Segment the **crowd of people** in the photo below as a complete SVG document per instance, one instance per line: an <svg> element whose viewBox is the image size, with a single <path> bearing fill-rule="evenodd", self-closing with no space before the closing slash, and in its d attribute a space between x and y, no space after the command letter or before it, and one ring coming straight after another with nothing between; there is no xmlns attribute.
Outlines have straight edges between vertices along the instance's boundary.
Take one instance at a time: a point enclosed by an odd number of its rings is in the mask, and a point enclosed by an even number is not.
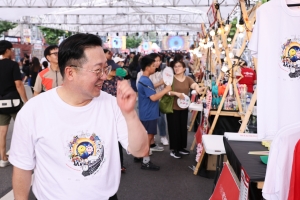
<svg viewBox="0 0 300 200"><path fill-rule="evenodd" d="M58 46L54 45L49 46L44 50L45 61L40 62L39 58L24 55L19 64L12 60L13 45L7 41L0 41L0 101L1 105L0 110L0 167L5 167L12 164L14 168L13 175L13 187L15 199L28 197L30 187L32 170L34 172L33 191L37 199L76 199L74 190L83 190L82 186L78 187L77 181L81 179L89 183L83 189L90 190L97 187L97 199L117 199L117 193L121 172L125 172L126 168L123 163L123 148L132 155L134 162L141 162L141 169L148 170L160 170L159 166L150 162L150 156L153 151L164 151L164 147L155 143L154 137L159 129L160 141L164 146L170 145L170 155L175 158L179 158L190 153L186 150L187 140L187 109L180 109L175 102L173 106L174 113L165 115L159 111L159 101L163 95L175 96L175 100L189 94L189 89L195 89L198 93L203 90L184 72L191 68L190 63L183 61L189 59L188 54L180 53L152 53L148 55L132 52L128 55L124 54L115 54L111 50L102 48L102 41L97 36L90 34L77 34L68 38ZM162 77L162 70L167 66L173 67L175 76L173 87L164 84ZM10 155L6 155L6 137L11 117L15 120L13 135L11 144ZM26 83L31 88L34 97L28 101L25 90Z"/></svg>

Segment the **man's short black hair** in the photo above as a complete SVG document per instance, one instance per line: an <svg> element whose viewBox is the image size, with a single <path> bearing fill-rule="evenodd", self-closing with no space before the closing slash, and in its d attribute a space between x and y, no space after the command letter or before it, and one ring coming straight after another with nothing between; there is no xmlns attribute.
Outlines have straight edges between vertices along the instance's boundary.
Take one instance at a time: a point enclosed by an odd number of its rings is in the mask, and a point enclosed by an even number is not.
<svg viewBox="0 0 300 200"><path fill-rule="evenodd" d="M0 55L6 54L5 53L8 48L9 49L13 48L13 46L11 42L5 40L1 40L0 43Z"/></svg>
<svg viewBox="0 0 300 200"><path fill-rule="evenodd" d="M64 77L64 71L66 66L74 65L79 67L83 65L87 60L84 51L87 48L93 47L102 46L102 41L98 36L91 34L77 34L69 37L62 42L59 47L58 60L58 62L60 70L62 77Z"/></svg>
<svg viewBox="0 0 300 200"><path fill-rule="evenodd" d="M153 62L154 64L155 60L152 56L148 55L147 55L143 57L142 57L140 61L140 64L142 71L145 71L146 67L151 66Z"/></svg>
<svg viewBox="0 0 300 200"><path fill-rule="evenodd" d="M48 62L46 61L45 60L42 64L44 68L47 68L48 66Z"/></svg>
<svg viewBox="0 0 300 200"><path fill-rule="evenodd" d="M108 52L112 52L108 49L104 49L104 53L106 54Z"/></svg>
<svg viewBox="0 0 300 200"><path fill-rule="evenodd" d="M130 54L136 55L136 53L134 52L130 52Z"/></svg>
<svg viewBox="0 0 300 200"><path fill-rule="evenodd" d="M47 56L49 56L50 55L52 50L60 48L56 45L51 45L47 47L44 51L44 56L47 60L49 63L49 59L48 61Z"/></svg>
<svg viewBox="0 0 300 200"><path fill-rule="evenodd" d="M152 53L148 55L150 56L154 59L158 57L159 57L161 61L161 56L157 53Z"/></svg>

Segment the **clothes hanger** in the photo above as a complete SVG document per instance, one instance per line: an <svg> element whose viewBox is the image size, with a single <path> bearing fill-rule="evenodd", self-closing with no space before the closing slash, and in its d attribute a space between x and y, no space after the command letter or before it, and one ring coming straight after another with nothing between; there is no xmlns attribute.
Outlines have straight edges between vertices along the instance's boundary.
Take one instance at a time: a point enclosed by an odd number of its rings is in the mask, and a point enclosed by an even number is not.
<svg viewBox="0 0 300 200"><path fill-rule="evenodd" d="M295 7L300 6L300 4L287 4L288 7Z"/></svg>

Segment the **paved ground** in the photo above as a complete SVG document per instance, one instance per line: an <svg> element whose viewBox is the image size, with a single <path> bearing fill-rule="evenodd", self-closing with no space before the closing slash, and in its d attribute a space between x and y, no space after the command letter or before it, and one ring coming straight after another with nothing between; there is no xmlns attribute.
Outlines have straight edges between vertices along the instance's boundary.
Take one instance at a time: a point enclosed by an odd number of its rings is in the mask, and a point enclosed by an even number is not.
<svg viewBox="0 0 300 200"><path fill-rule="evenodd" d="M193 171L188 167L196 164L195 159L195 152L191 152L191 155L185 156L181 159L175 159L170 156L170 152L167 145L164 152L154 152L150 159L162 168L159 172L140 170L140 164L132 162L134 157L124 154L124 164L127 168L127 173L122 174L120 187L118 193L119 200L196 200L205 200L209 199L213 185L213 180L193 175ZM11 166L4 168L0 168L0 200L13 200L11 183L12 167ZM11 139L13 122L10 126L7 141L7 149L9 149ZM194 133L190 132L188 136L188 147L190 147L192 142ZM35 200L34 196L35 195L31 194L29 200ZM155 139L159 142L159 136Z"/></svg>

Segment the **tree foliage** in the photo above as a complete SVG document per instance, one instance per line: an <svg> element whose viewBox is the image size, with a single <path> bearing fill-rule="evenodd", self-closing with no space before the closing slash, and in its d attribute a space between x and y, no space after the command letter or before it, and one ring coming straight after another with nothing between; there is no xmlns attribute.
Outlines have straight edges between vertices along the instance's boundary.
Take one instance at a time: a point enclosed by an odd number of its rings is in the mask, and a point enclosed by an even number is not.
<svg viewBox="0 0 300 200"><path fill-rule="evenodd" d="M126 37L126 48L136 48L141 44L142 40L143 39L139 37L129 36L130 37Z"/></svg>
<svg viewBox="0 0 300 200"><path fill-rule="evenodd" d="M47 44L51 45L58 44L59 38L60 37L65 36L65 38L66 38L72 35L72 33L70 32L65 31L61 30L54 29L43 27L39 27L39 28L43 34Z"/></svg>
<svg viewBox="0 0 300 200"><path fill-rule="evenodd" d="M4 21L0 21L0 35L1 35L5 32L16 27L18 24Z"/></svg>
<svg viewBox="0 0 300 200"><path fill-rule="evenodd" d="M232 20L231 25L230 34L229 32L228 36L233 39L234 36L236 32L237 26L236 28L236 24L239 22L237 22L237 18L236 18Z"/></svg>

